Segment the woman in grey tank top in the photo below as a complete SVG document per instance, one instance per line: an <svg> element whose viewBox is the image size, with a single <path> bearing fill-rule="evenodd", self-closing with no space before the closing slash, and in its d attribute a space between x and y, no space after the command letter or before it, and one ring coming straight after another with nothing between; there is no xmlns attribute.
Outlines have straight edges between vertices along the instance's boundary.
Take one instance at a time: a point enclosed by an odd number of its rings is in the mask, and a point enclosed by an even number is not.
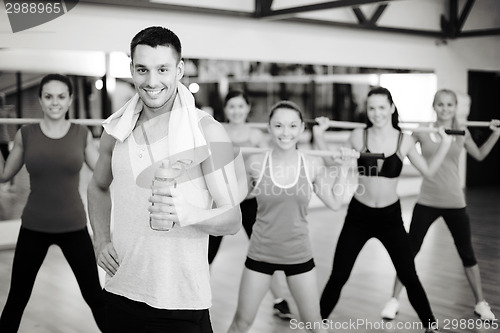
<svg viewBox="0 0 500 333"><path fill-rule="evenodd" d="M495 119L490 122L489 128L492 132L486 141L479 148L467 129L465 138L456 138L444 161L434 176L424 178L421 188L419 197L413 211L409 234L414 256L418 254L428 230L433 222L442 216L449 229L463 265L465 273L475 299L474 313L482 319L492 321L497 319L484 297L479 268L472 245L470 221L466 208L465 197L462 188L459 173L459 159L464 148L476 160L481 161L490 153L500 136L500 120ZM436 113L437 119L435 126L445 126L446 128L459 129L459 124L456 116L458 104L457 95L452 90L440 89L434 96L433 107ZM392 297L386 304L380 315L387 320L395 319L400 307L398 299L403 287L401 282L396 276ZM423 155L427 158L433 154L439 141L428 133L419 133L418 135L414 134L416 141L420 143Z"/></svg>
<svg viewBox="0 0 500 333"><path fill-rule="evenodd" d="M70 123L65 117L71 104L73 95L71 82L68 77L57 74L49 74L42 79L39 89L39 100L44 114L40 124L31 124L23 126L16 134L12 151L4 165L4 159L0 155L0 182L10 181L25 164L30 180L30 193L21 218L21 226L15 250L9 294L0 318L0 333L16 333L21 323L22 315L31 295L37 274L51 245L59 246L74 273L83 296L90 308L100 330L105 330L105 307L95 259L93 246L87 227L86 213L78 190L80 170L85 162L92 171L98 157L98 153L89 130L85 127ZM56 309L56 303L47 306Z"/></svg>

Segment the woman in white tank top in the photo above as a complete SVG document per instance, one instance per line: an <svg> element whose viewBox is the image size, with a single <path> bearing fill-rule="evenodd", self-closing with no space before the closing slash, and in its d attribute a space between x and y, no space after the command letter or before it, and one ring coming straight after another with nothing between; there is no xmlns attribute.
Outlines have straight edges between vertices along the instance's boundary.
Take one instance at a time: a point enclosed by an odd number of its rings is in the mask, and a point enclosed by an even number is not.
<svg viewBox="0 0 500 333"><path fill-rule="evenodd" d="M321 159L303 155L295 148L300 136L305 129L300 108L292 102L284 101L278 103L271 109L268 128L271 138L272 151L268 153L252 155L245 161L251 190L250 196L256 196L258 203L257 219L254 226L247 259L240 286L238 305L234 319L229 329L230 333L247 332L254 321L259 305L270 286L272 274L278 270L284 271L287 278L288 285L298 307L300 320L292 319L290 326L304 327L308 332L326 332L327 327L322 323L319 308L319 298L316 274L307 231L307 207L313 190L328 208L336 210L342 205L343 192L338 190L346 185L346 173L333 169L327 169ZM354 150L342 148L342 160L337 161L338 167L355 155Z"/></svg>

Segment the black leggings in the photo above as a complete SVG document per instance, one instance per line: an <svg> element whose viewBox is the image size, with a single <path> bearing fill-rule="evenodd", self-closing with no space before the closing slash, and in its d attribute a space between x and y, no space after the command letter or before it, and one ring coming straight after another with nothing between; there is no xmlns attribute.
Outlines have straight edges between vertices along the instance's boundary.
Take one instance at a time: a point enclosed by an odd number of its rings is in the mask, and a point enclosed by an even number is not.
<svg viewBox="0 0 500 333"><path fill-rule="evenodd" d="M4 142L0 143L0 151L5 161L6 161L8 157L10 152L9 147L9 143L5 143Z"/></svg>
<svg viewBox="0 0 500 333"><path fill-rule="evenodd" d="M454 240L456 248L464 266L471 267L477 264L471 240L471 231L469 218L465 208L452 209L438 208L422 205L417 203L414 208L409 233L410 240L414 256L420 251L424 238L432 224L437 218L442 217L449 229Z"/></svg>
<svg viewBox="0 0 500 333"><path fill-rule="evenodd" d="M245 267L253 271L258 272L269 275L273 275L277 271L283 271L287 277L291 276L305 273L310 271L314 269L315 265L314 261L315 260L311 259L303 263L293 264L277 264L258 261L252 259L248 257L245 262Z"/></svg>
<svg viewBox="0 0 500 333"><path fill-rule="evenodd" d="M374 237L380 240L388 252L398 275L407 290L409 300L422 322L426 327L435 321L428 299L417 275L408 239L401 216L401 207L399 201L389 206L382 208L372 208L365 205L353 198L349 205L345 222L339 237L334 257L332 272L320 299L321 315L323 319L327 319L339 300L341 291L349 277L356 259L365 243L370 239Z"/></svg>
<svg viewBox="0 0 500 333"><path fill-rule="evenodd" d="M100 330L105 332L105 303L103 297L103 292L99 282L97 267L92 243L87 228L75 232L59 233L48 233L34 231L21 227L16 246L12 270L10 291L0 319L0 332L5 333L17 332L20 324L22 315L31 295L37 274L46 256L49 247L54 243L60 247L76 278L84 299L91 309L96 322Z"/></svg>
<svg viewBox="0 0 500 333"><path fill-rule="evenodd" d="M178 309L174 310L154 308L144 303L132 300L125 297L114 294L104 290L105 298L107 303L106 312L108 323L108 331L114 333L163 333L167 332L184 333L213 333L210 317L208 309L195 310L187 309Z"/></svg>
<svg viewBox="0 0 500 333"><path fill-rule="evenodd" d="M242 223L245 230L249 239L252 233L252 229L256 219L257 207L257 202L255 198L251 198L243 201L240 205L241 212L242 216ZM209 236L208 261L210 265L212 263L219 249L223 236Z"/></svg>

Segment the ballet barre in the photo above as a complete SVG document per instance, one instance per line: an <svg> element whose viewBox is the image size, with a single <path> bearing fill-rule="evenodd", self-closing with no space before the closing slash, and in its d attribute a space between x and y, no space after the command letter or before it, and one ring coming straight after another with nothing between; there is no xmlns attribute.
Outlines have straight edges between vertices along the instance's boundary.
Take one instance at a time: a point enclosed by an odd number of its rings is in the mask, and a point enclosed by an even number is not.
<svg viewBox="0 0 500 333"><path fill-rule="evenodd" d="M341 158L341 151L318 150L314 150L298 149L298 151L304 154L309 155L323 157ZM246 155L249 154L254 154L263 153L271 151L271 148L243 147L239 148L242 153ZM355 158L364 158L381 159L385 159L384 153L371 153L359 152Z"/></svg>
<svg viewBox="0 0 500 333"><path fill-rule="evenodd" d="M0 118L0 124L13 125L22 125L27 124L38 123L44 118ZM68 119L70 122L86 126L101 126L101 125L104 120L102 119Z"/></svg>

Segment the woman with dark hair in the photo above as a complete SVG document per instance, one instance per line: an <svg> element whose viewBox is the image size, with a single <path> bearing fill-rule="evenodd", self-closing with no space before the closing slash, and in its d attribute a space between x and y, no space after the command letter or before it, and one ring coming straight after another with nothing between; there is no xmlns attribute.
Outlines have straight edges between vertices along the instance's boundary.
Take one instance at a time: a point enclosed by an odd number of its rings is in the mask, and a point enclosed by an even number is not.
<svg viewBox="0 0 500 333"><path fill-rule="evenodd" d="M328 318L339 300L342 289L349 277L356 259L362 248L369 239L374 237L380 240L388 252L398 275L407 288L409 300L420 318L427 332L436 332L436 322L424 290L416 273L413 258L401 214L401 208L396 188L403 165L403 160L406 156L424 176L429 176L436 172L451 144L451 138L440 128L441 143L435 155L427 162L417 151L413 139L408 135L401 132L398 125L398 113L389 90L377 86L368 93L367 102L367 129L354 129L349 139L349 146L360 152L385 153L385 160L358 159L358 186L349 205L345 221L336 246L331 275L323 291L321 298L321 314L324 319Z"/></svg>
<svg viewBox="0 0 500 333"><path fill-rule="evenodd" d="M227 121L222 124L226 130L232 142L234 147L266 147L267 145L264 135L261 130L250 127L247 123L247 118L251 108L251 104L247 95L242 90L230 90L224 100L224 115ZM249 238L250 238L255 220L257 205L255 198L244 200L240 205L242 212L242 224ZM209 250L208 259L210 264L214 261L222 240L222 236L210 236L209 243Z"/></svg>
<svg viewBox="0 0 500 333"><path fill-rule="evenodd" d="M316 274L306 219L308 206L313 192L331 209L336 210L342 205L343 191L346 184L346 174L325 167L321 158L304 155L295 147L304 129L304 123L301 111L297 105L288 101L281 101L272 107L269 118L268 130L271 137L272 150L264 154L251 155L246 162L249 186L251 190L249 196L255 196L258 204L257 217L253 230L240 286L237 310L229 330L231 333L248 331L254 320L260 304L270 285L274 271L283 271L286 275L288 286L299 310L300 318L303 322L311 323L312 327L305 328L313 332L326 332L322 326L319 308L319 298ZM340 164L351 159L356 153L352 149L342 148Z"/></svg>
<svg viewBox="0 0 500 333"><path fill-rule="evenodd" d="M92 244L87 227L86 213L79 192L79 175L84 161L92 171L98 157L98 153L89 130L85 127L70 123L65 117L72 102L73 91L69 77L57 74L50 74L43 78L39 87L39 100L44 115L40 123L23 126L17 133L14 140L14 146L7 160L0 156L0 182L6 182L13 178L25 164L30 177L30 193L21 218L21 225L14 256L10 291L0 319L0 332L5 333L17 332L20 324L23 312L28 302L39 270L50 246L54 244L59 246L75 275L83 296L92 311L98 327L104 331L104 303Z"/></svg>
<svg viewBox="0 0 500 333"><path fill-rule="evenodd" d="M467 129L465 137L456 137L442 164L433 176L424 178L416 204L414 208L409 232L409 236L414 256L418 254L426 234L433 222L441 216L449 228L459 255L463 264L465 273L475 298L474 312L483 320L495 320L495 316L485 299L483 293L479 269L472 246L470 222L466 209L466 203L460 180L459 167L460 157L464 148L472 156L479 161L483 160L489 153L496 143L500 136L500 120L492 120L489 127L492 133L480 148L476 144ZM436 92L433 103L433 107L436 113L437 120L433 126L442 126L453 129L461 129L456 118L457 106L457 95L452 91L445 88ZM433 155L439 145L439 139L430 133L413 133L415 140L420 143L423 155L427 160ZM390 320L395 318L399 309L399 303L398 298L403 286L400 280L396 277L392 298L386 304L381 314L384 319Z"/></svg>

